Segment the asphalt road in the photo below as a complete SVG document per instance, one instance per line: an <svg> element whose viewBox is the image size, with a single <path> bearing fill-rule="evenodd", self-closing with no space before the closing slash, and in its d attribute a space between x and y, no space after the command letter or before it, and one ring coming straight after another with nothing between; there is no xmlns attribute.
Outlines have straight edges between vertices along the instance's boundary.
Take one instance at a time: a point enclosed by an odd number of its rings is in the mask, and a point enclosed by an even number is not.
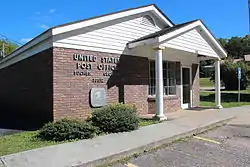
<svg viewBox="0 0 250 167"><path fill-rule="evenodd" d="M250 125L227 125L222 127L215 129L204 134L198 135L189 139L183 141L177 142L169 146L150 153L147 153L136 158L133 158L125 164L117 164L113 167L250 167Z"/></svg>

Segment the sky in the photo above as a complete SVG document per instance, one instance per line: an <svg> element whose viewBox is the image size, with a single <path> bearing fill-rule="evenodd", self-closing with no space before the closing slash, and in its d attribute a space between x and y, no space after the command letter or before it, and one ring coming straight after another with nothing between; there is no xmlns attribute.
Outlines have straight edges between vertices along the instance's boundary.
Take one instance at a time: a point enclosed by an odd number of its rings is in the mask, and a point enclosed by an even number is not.
<svg viewBox="0 0 250 167"><path fill-rule="evenodd" d="M0 13L1 18L0 27L0 33L12 40L23 44L43 32L50 27L73 21L80 20L117 11L149 4L155 4L176 24L185 22L196 19L202 19L216 37L221 38L230 38L233 36L244 36L249 34L248 21L248 7L247 0L169 0L42 0L38 1L30 0L20 0L12 1L8 0L1 2Z"/></svg>

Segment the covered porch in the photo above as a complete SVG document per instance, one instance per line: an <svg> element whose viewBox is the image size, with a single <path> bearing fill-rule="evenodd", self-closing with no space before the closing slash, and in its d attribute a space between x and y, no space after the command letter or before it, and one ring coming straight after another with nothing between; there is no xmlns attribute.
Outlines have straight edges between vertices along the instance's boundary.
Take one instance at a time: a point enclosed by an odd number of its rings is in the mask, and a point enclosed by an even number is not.
<svg viewBox="0 0 250 167"><path fill-rule="evenodd" d="M220 81L220 60L228 55L216 39L207 28L202 21L197 20L177 25L173 27L167 28L128 43L128 47L133 54L149 58L149 99L155 100L155 116L161 120L166 120L167 118L164 111L164 103L170 99L174 99L175 98L180 100L180 105L181 109L187 109L197 107L199 107L199 64L201 60L215 59L215 100L217 108L222 108L221 102Z"/></svg>

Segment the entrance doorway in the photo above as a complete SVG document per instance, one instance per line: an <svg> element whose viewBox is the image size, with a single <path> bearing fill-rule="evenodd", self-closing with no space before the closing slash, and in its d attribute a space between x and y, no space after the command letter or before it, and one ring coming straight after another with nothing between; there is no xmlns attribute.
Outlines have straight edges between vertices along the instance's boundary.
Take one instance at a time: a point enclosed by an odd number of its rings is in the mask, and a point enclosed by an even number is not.
<svg viewBox="0 0 250 167"><path fill-rule="evenodd" d="M182 67L182 108L185 109L190 108L191 106L191 68L189 67Z"/></svg>

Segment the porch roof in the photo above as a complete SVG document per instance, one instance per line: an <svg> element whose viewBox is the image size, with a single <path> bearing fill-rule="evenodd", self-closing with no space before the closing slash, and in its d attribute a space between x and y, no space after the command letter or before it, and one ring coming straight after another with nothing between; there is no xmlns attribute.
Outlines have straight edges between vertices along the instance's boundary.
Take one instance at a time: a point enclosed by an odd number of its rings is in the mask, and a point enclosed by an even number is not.
<svg viewBox="0 0 250 167"><path fill-rule="evenodd" d="M134 48L138 46L141 46L149 44L154 45L160 45L167 42L168 41L189 32L194 29L198 30L198 32L202 37L214 51L219 58L227 57L227 53L226 52L220 43L207 27L205 25L201 20L194 20L184 23L175 25L175 26L163 29L154 33L144 36L135 40L131 41L127 44L129 49L130 48Z"/></svg>
<svg viewBox="0 0 250 167"><path fill-rule="evenodd" d="M152 33L150 34L137 39L130 42L128 43L132 43L141 41L152 38L159 37L166 34L178 29L179 29L185 26L186 25L187 25L196 21L198 20L193 20L195 21L192 21L180 24L174 25L176 26L166 28L161 30L154 33Z"/></svg>

